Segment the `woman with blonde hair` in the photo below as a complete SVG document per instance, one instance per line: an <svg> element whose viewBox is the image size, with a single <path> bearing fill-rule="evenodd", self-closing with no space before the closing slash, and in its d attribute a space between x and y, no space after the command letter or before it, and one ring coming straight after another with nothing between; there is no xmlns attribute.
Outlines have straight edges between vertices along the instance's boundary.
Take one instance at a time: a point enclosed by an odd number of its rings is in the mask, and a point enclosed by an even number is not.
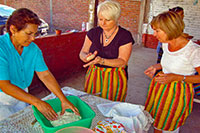
<svg viewBox="0 0 200 133"><path fill-rule="evenodd" d="M162 47L164 52L160 64L156 64L149 67L144 73L148 76L153 79L152 80L149 86L147 97L145 104L145 109L150 112L150 113L155 120L153 124L155 128L155 133L162 132L169 132L175 133L179 132L179 127L183 125L186 119L192 111L193 103L193 97L194 93L192 83L200 83L200 46L191 41L187 39L183 34L184 27L184 23L181 17L177 14L173 12L169 11L160 14L154 18L151 22L151 26L154 31L154 36L162 43ZM162 69L162 72L158 73L154 78L153 77L156 71ZM198 75L194 74L198 71Z"/></svg>
<svg viewBox="0 0 200 133"><path fill-rule="evenodd" d="M90 66L89 67L86 74L85 85L85 91L92 94L97 93L101 93L100 95L101 97L115 101L125 101L126 96L127 92L127 76L128 78L127 67L128 61L130 57L132 49L132 45L134 41L130 32L118 25L118 21L121 13L120 5L118 2L109 0L99 4L97 9L98 21L99 26L92 29L86 35L84 44L79 55L81 60L86 63L84 67Z"/></svg>

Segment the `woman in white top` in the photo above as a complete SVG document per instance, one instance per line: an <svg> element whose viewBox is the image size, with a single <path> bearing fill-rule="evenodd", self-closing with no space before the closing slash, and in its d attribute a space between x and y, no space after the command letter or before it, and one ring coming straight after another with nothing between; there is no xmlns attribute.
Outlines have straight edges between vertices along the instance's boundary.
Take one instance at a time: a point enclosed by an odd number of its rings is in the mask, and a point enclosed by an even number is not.
<svg viewBox="0 0 200 133"><path fill-rule="evenodd" d="M155 128L155 133L164 132L179 132L179 127L183 125L186 119L192 111L193 101L193 95L194 95L192 83L200 83L200 47L196 44L186 38L183 34L184 27L184 23L181 17L177 14L173 12L169 11L160 14L152 19L151 26L154 31L154 35L159 41L163 43L162 47L164 52L161 61L161 63L150 66L144 73L148 76L153 79L150 84L145 105L145 109L150 112L152 116L155 120L153 124ZM162 69L162 72L158 73L154 78L153 77L156 71ZM199 75L194 75L197 71Z"/></svg>

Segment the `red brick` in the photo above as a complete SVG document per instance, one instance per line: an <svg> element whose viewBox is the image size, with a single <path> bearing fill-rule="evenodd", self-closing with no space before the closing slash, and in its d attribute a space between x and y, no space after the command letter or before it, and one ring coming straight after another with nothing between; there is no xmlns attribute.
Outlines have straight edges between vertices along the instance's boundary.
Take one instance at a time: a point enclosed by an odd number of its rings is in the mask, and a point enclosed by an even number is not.
<svg viewBox="0 0 200 133"><path fill-rule="evenodd" d="M156 49L158 42L157 38L150 34L143 34L142 37L142 42L145 47Z"/></svg>
<svg viewBox="0 0 200 133"><path fill-rule="evenodd" d="M58 28L64 30L62 31L74 29L81 30L81 26L82 22L87 22L88 20L88 9L89 5L88 4L88 0L54 0L52 6L53 4L53 25L54 29ZM119 24L123 27L129 29L132 33L133 34L137 34L138 32L138 27L140 10L140 6L141 2L139 1L129 0L123 1L125 0L116 0L121 4L122 12L121 17L119 21ZM7 5L8 5L15 8L25 7L30 9L34 11L39 17L43 18L46 22L50 24L50 7L49 0L6 0ZM0 0L0 3L4 4L4 0ZM99 3L103 1L105 0L99 0Z"/></svg>

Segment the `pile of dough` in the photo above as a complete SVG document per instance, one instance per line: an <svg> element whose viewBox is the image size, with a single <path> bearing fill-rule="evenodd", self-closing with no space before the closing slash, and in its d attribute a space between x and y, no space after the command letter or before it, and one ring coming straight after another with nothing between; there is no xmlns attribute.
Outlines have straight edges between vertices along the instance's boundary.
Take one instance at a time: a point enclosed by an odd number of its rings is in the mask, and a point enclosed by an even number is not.
<svg viewBox="0 0 200 133"><path fill-rule="evenodd" d="M87 62L88 61L92 60L95 56L94 54L91 55L86 58Z"/></svg>
<svg viewBox="0 0 200 133"><path fill-rule="evenodd" d="M65 115L60 115L60 112L57 112L58 116L59 115L58 119L54 121L50 121L53 127L54 125L54 127L69 123L80 120L81 118L81 116L77 115L73 112L67 112L67 111L63 114Z"/></svg>

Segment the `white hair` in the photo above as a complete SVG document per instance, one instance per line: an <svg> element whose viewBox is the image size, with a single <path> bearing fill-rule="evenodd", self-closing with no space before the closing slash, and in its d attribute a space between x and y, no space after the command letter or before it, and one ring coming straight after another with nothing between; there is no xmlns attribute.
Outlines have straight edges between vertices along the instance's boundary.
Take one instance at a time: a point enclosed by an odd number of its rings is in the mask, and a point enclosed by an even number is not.
<svg viewBox="0 0 200 133"><path fill-rule="evenodd" d="M99 4L97 8L97 13L99 17L100 14L107 19L109 19L113 20L117 22L117 21L120 16L121 11L120 4L118 2L110 0L107 0Z"/></svg>

